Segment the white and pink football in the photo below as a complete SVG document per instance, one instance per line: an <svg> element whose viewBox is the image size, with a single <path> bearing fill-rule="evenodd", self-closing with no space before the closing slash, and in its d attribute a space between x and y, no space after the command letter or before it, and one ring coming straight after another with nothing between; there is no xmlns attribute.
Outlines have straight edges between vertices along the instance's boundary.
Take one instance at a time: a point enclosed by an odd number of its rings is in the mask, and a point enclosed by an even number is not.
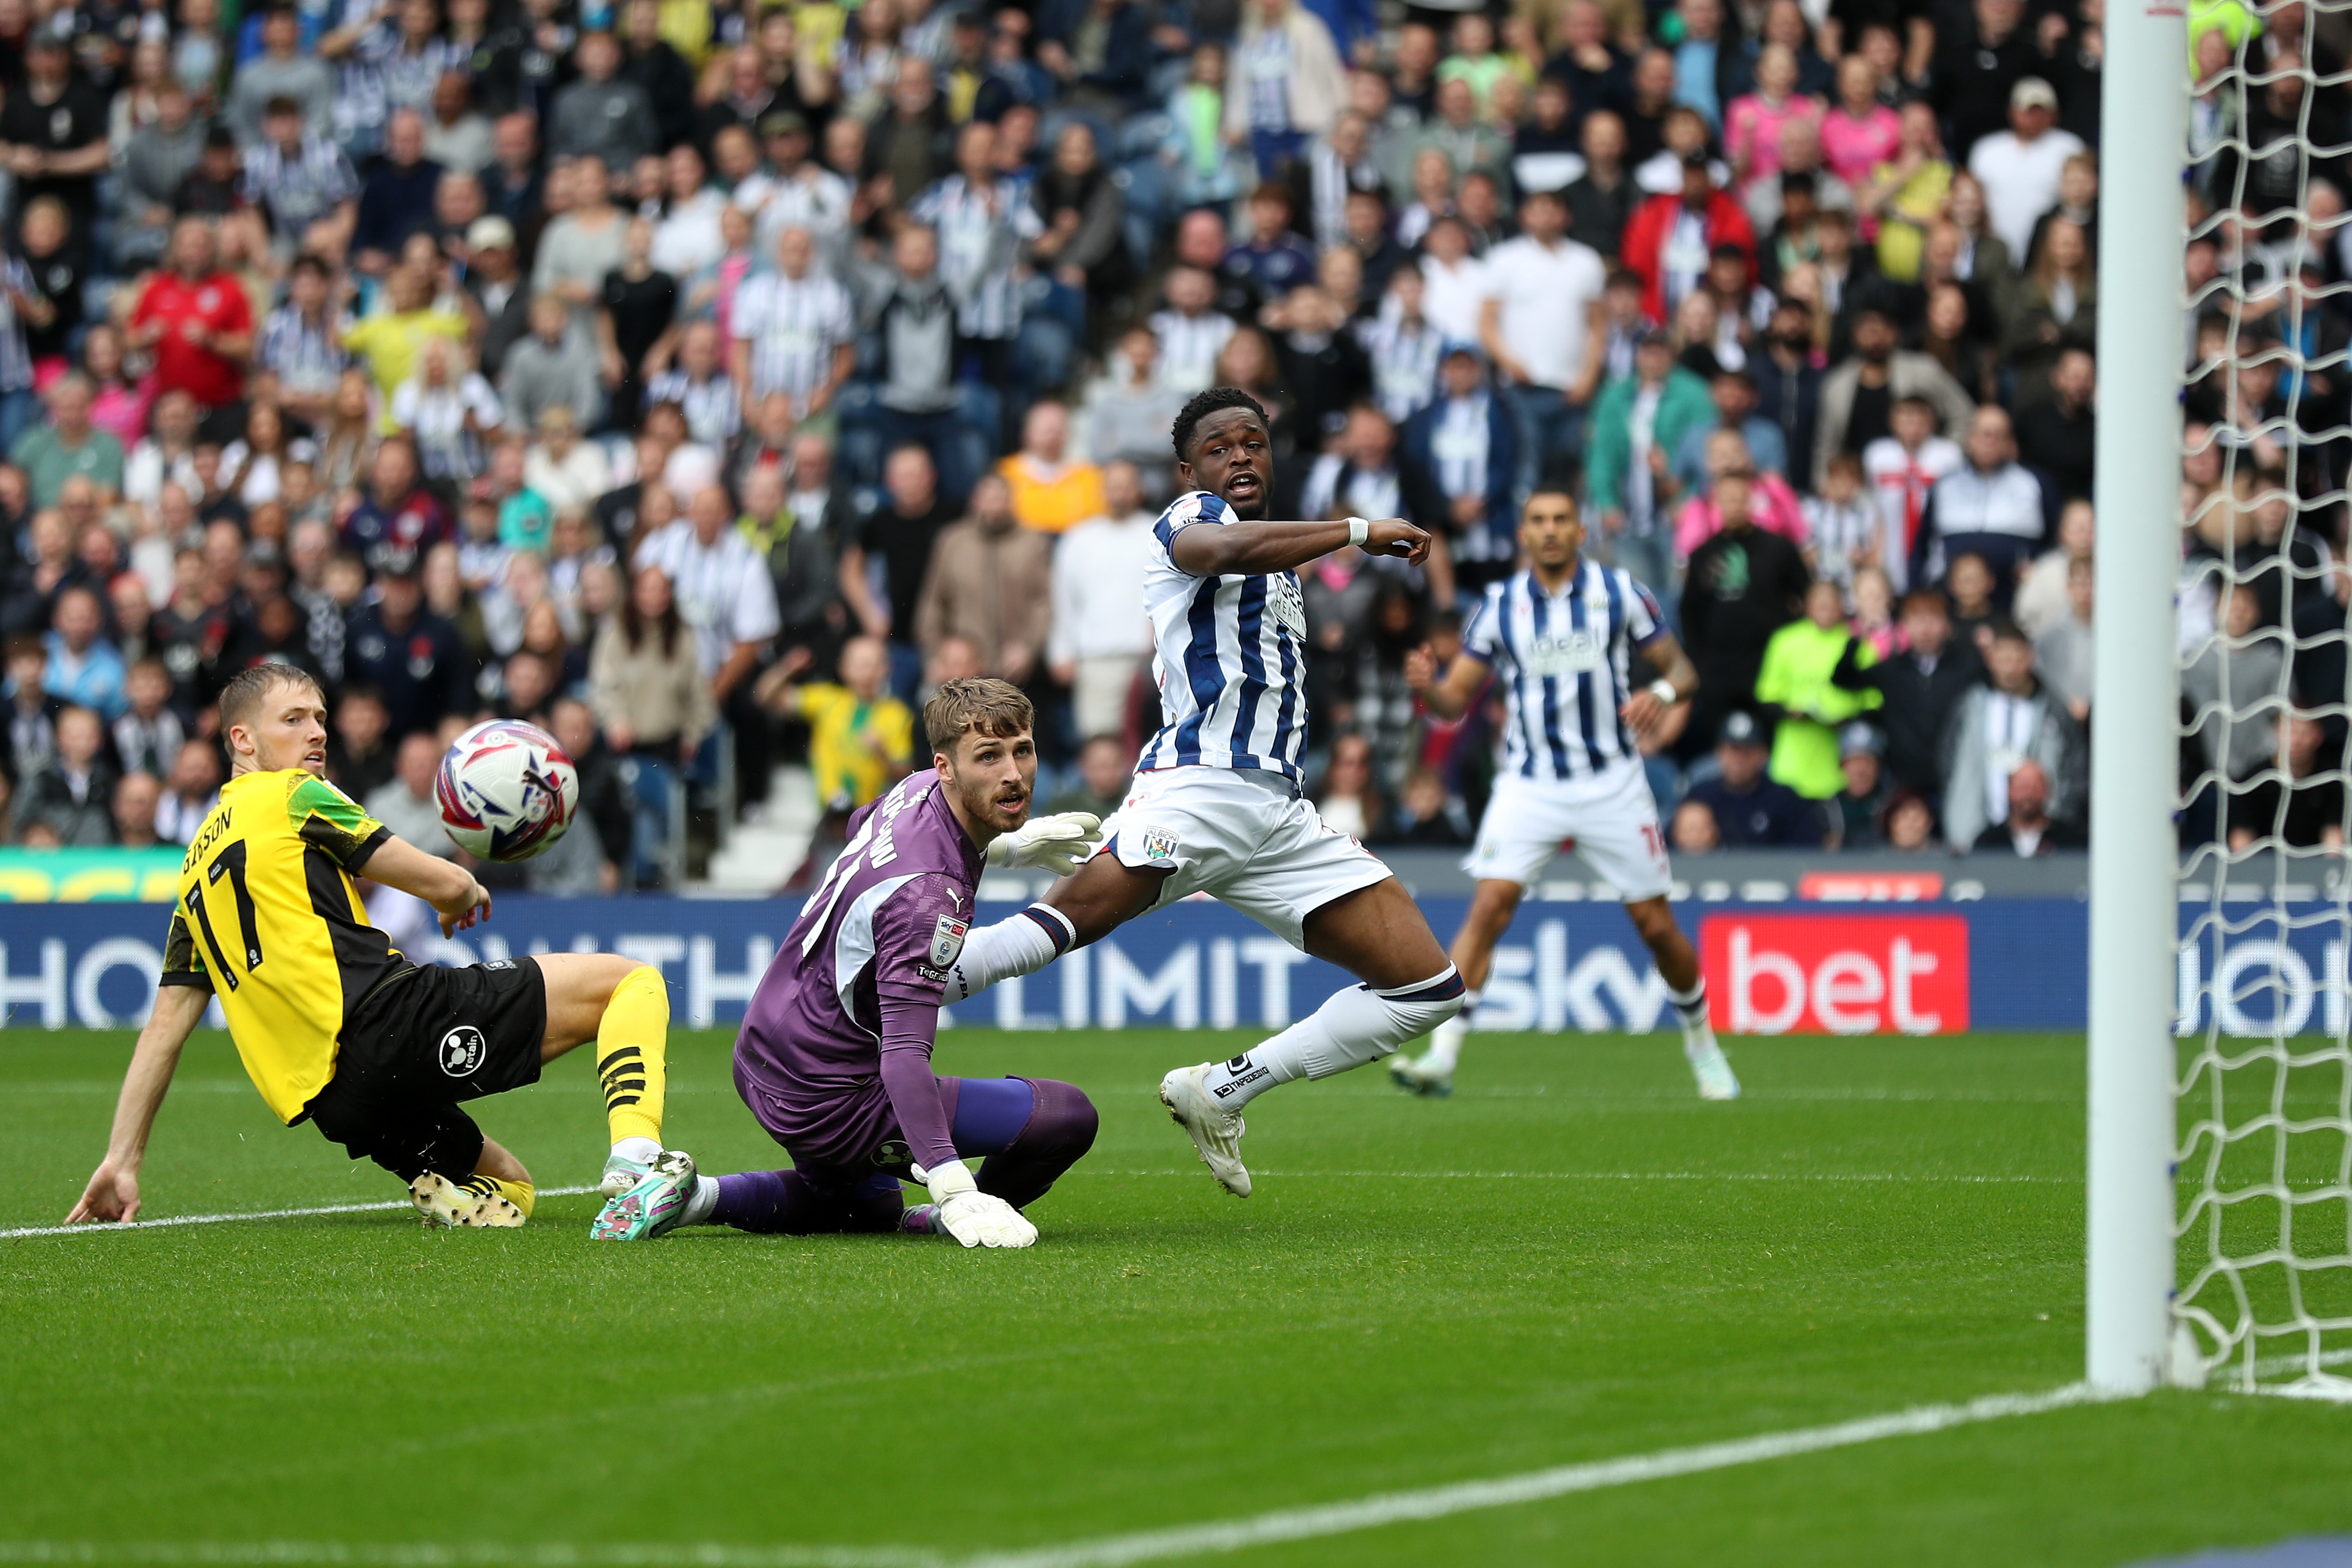
<svg viewBox="0 0 2352 1568"><path fill-rule="evenodd" d="M551 847L568 828L579 803L579 782L573 762L549 732L520 721L493 720L477 725L459 735L446 751L436 777L436 793L445 827L458 847L482 859L509 863L532 858Z"/></svg>

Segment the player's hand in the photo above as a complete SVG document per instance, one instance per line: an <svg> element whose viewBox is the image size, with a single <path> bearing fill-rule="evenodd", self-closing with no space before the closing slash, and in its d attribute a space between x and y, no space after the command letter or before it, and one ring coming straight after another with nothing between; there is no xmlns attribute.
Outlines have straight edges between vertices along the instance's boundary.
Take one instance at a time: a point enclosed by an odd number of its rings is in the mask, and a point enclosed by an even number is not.
<svg viewBox="0 0 2352 1568"><path fill-rule="evenodd" d="M1088 812L1071 812L1032 818L1018 828L993 839L983 855L987 864L1003 868L1048 869L1062 877L1074 874L1091 858L1100 841L1100 819Z"/></svg>
<svg viewBox="0 0 2352 1568"><path fill-rule="evenodd" d="M915 1176L925 1183L950 1235L964 1247L1028 1247L1036 1240L1036 1228L1016 1210L999 1198L979 1192L968 1169L960 1159L931 1169L914 1168Z"/></svg>
<svg viewBox="0 0 2352 1568"><path fill-rule="evenodd" d="M1407 652L1403 666L1403 679L1409 689L1417 693L1425 691L1437 683L1438 672L1436 656L1431 645L1425 643Z"/></svg>
<svg viewBox="0 0 2352 1568"><path fill-rule="evenodd" d="M135 1219L142 1202L135 1169L118 1165L111 1159L101 1163L90 1179L82 1196L66 1218L68 1225L90 1222L128 1223Z"/></svg>
<svg viewBox="0 0 2352 1568"><path fill-rule="evenodd" d="M1643 689L1638 691L1620 707L1620 718L1639 736L1648 736L1664 721L1668 709L1651 690Z"/></svg>
<svg viewBox="0 0 2352 1568"><path fill-rule="evenodd" d="M469 878L467 891L450 901L435 905L442 934L446 939L457 931L486 921L490 916L492 900L489 892L478 881Z"/></svg>
<svg viewBox="0 0 2352 1568"><path fill-rule="evenodd" d="M1402 558L1417 566L1426 559L1431 544L1431 534L1414 524L1401 519L1370 521L1368 538L1362 548L1367 554Z"/></svg>

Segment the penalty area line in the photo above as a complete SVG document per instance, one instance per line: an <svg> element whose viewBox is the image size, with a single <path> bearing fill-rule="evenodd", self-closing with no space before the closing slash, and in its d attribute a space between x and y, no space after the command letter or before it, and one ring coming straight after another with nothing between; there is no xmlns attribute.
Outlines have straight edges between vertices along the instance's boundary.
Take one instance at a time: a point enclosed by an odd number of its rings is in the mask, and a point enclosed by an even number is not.
<svg viewBox="0 0 2352 1568"><path fill-rule="evenodd" d="M960 1556L916 1547L721 1543L355 1543L283 1542L152 1543L0 1540L0 1563L93 1564L118 1562L177 1565L345 1565L349 1568L663 1568L680 1563L700 1568L1115 1568L1328 1537L1790 1458L2096 1403L2107 1396L2079 1383L2037 1394L1990 1395L1962 1403L1927 1405L1830 1425L1370 1497L1338 1503L1276 1510L1228 1521L1108 1536L1035 1548Z"/></svg>
<svg viewBox="0 0 2352 1568"><path fill-rule="evenodd" d="M387 1201L170 1216L125 1224L100 1222L0 1229L0 1239L117 1234L175 1227L359 1213L412 1210L413 1205L404 1201ZM591 1186L563 1186L537 1189L539 1196L579 1195L599 1190Z"/></svg>

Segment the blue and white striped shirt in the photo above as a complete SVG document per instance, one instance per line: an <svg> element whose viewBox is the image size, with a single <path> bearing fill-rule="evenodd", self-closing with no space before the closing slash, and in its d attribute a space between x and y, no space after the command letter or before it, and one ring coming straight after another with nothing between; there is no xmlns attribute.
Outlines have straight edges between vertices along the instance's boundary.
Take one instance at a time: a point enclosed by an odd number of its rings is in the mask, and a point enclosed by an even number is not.
<svg viewBox="0 0 2352 1568"><path fill-rule="evenodd" d="M1236 521L1222 499L1202 490L1178 496L1155 522L1145 582L1145 608L1155 627L1154 675L1160 692L1164 726L1146 745L1138 762L1138 772L1192 765L1272 772L1297 781L1307 726L1305 683L1307 642L1303 593L1296 573L1200 577L1175 563L1171 548L1176 532L1189 526L1219 526Z"/></svg>
<svg viewBox="0 0 2352 1568"><path fill-rule="evenodd" d="M1633 690L1629 657L1665 634L1664 616L1653 595L1627 573L1587 559L1557 595L1545 593L1528 570L1490 585L1463 636L1464 651L1491 667L1508 705L1505 771L1523 777L1555 781L1589 778L1639 759L1634 739L1618 713Z"/></svg>

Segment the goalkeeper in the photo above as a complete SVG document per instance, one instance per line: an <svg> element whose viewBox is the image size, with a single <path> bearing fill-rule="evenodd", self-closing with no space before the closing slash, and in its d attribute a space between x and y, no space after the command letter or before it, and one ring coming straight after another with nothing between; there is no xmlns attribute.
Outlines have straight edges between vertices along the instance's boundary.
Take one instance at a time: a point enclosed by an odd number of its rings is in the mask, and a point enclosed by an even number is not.
<svg viewBox="0 0 2352 1568"><path fill-rule="evenodd" d="M648 1210L666 1215L655 1231L702 1222L770 1234L864 1232L949 1235L965 1247L1029 1247L1037 1231L1021 1212L1089 1150L1097 1131L1097 1111L1076 1087L1050 1079L936 1078L930 1061L943 988L965 939L983 864L1074 870L1092 850L1099 821L1088 813L1028 820L1036 770L1031 702L1008 682L979 678L944 682L923 713L933 767L906 778L852 818L850 840L807 902L751 1001L735 1052L735 1083L757 1120L793 1158L793 1169L707 1177L684 1169L674 1192L648 1195ZM927 1184L930 1202L904 1208L901 1178ZM964 1161L987 1156L976 1176Z"/></svg>

